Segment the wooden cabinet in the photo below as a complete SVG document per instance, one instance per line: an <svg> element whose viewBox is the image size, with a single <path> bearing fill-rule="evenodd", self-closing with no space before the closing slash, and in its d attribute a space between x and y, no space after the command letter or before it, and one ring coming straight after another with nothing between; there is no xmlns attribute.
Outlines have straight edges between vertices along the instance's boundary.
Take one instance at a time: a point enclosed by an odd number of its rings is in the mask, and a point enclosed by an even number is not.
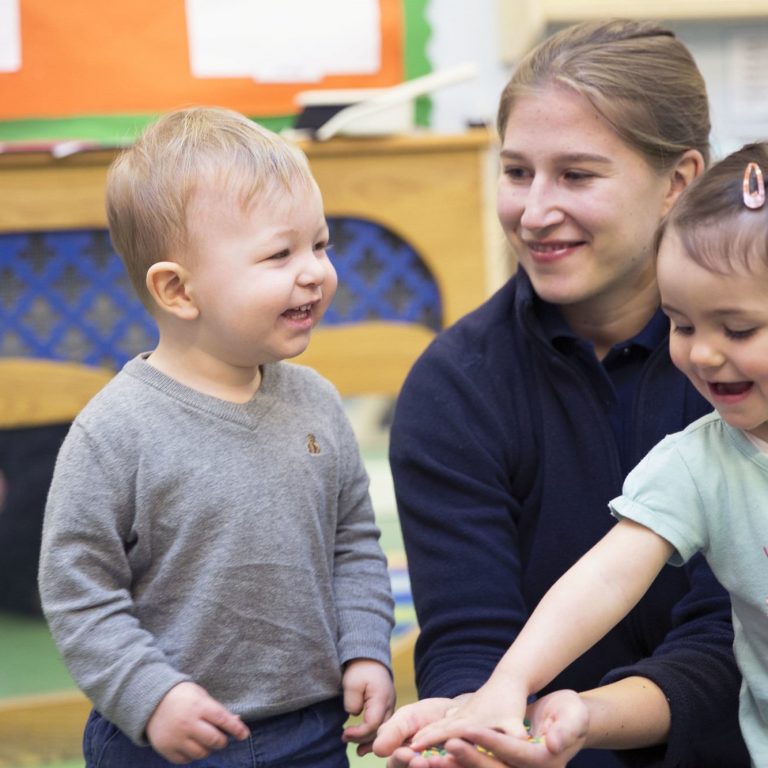
<svg viewBox="0 0 768 768"><path fill-rule="evenodd" d="M443 326L447 326L482 302L488 292L485 230L488 190L488 152L493 139L486 130L478 130L455 136L419 134L372 139L334 139L325 143L302 143L322 192L328 216L360 218L372 221L396 234L414 249L439 288ZM117 150L95 150L58 158L47 152L19 152L0 155L0 232L30 232L105 227L104 190L107 169ZM410 366L434 335L434 330L417 324L373 320L361 323L319 326L307 351L297 360L313 366L333 381L343 394L396 394Z"/></svg>

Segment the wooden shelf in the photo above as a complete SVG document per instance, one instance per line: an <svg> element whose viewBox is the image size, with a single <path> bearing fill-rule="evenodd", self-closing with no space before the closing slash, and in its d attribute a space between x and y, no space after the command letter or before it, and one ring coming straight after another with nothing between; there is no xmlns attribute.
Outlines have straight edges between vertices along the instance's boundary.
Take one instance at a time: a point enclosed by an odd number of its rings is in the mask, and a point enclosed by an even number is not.
<svg viewBox="0 0 768 768"><path fill-rule="evenodd" d="M437 283L442 304L444 325L449 325L481 303L488 294L486 257L487 243L488 152L495 139L489 131L478 129L454 136L420 133L382 138L335 138L325 143L301 142L323 195L327 215L367 219L391 230L416 250ZM106 227L104 192L107 168L117 154L116 150L88 150L58 159L43 151L0 153L0 232L27 232ZM363 323L356 327L320 326L307 352L297 360L313 366L337 385L342 394L396 394L412 363L434 334L423 327L392 323Z"/></svg>
<svg viewBox="0 0 768 768"><path fill-rule="evenodd" d="M616 17L665 21L709 21L755 19L768 17L768 0L663 0L498 0L501 55L504 61L513 64L541 39L548 24L566 24L589 20Z"/></svg>

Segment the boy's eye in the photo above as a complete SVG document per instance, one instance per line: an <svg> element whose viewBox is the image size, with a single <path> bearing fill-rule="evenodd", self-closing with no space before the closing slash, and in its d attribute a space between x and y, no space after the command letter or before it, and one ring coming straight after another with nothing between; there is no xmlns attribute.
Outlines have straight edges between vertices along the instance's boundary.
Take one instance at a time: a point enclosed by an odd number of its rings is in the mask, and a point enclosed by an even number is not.
<svg viewBox="0 0 768 768"><path fill-rule="evenodd" d="M672 328L672 332L676 334L687 336L692 334L694 330L692 326L686 326L673 323Z"/></svg>
<svg viewBox="0 0 768 768"><path fill-rule="evenodd" d="M327 251L332 249L333 245L328 241L321 241L316 243L313 250L320 251Z"/></svg>
<svg viewBox="0 0 768 768"><path fill-rule="evenodd" d="M276 253L269 257L271 261L272 260L278 260L286 258L289 256L289 252L287 248L281 251Z"/></svg>

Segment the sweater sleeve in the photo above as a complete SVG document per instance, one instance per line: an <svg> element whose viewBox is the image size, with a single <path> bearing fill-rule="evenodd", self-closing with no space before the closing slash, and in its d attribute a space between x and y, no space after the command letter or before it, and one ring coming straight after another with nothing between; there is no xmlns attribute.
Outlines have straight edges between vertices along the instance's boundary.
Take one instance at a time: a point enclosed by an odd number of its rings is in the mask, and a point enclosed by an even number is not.
<svg viewBox="0 0 768 768"><path fill-rule="evenodd" d="M369 492L369 481L352 428L340 407L338 422L340 437L340 454L339 461L342 477L339 499L334 561L333 586L339 629L338 649L340 664L362 658L376 660L391 669L390 637L394 622L394 605L385 555L379 544L380 531L376 525Z"/></svg>
<svg viewBox="0 0 768 768"><path fill-rule="evenodd" d="M128 462L119 464L99 456L83 427L76 421L69 433L59 454L46 508L40 561L39 582L44 611L59 652L73 677L97 710L139 744L145 743L144 730L149 717L168 690L188 678L172 667L149 633L137 621L131 596L131 574L127 553L131 546L130 495L131 482L123 477Z"/></svg>
<svg viewBox="0 0 768 768"><path fill-rule="evenodd" d="M528 616L521 589L521 572L517 527L513 522L518 512L506 467L515 464L504 454L514 450L516 435L503 433L499 419L492 413L464 367L453 364L454 354L434 344L412 369L399 397L391 433L390 457L415 609L420 627L415 660L417 686L421 697L454 696L477 689L486 680Z"/></svg>

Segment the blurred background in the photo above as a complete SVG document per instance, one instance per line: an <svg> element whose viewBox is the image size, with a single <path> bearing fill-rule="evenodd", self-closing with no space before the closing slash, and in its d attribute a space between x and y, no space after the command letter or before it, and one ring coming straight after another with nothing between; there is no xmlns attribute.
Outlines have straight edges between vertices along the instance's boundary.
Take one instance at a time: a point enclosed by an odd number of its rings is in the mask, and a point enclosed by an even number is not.
<svg viewBox="0 0 768 768"><path fill-rule="evenodd" d="M158 113L188 104L231 106L296 141L307 154L324 195L341 286L333 305L301 361L317 368L339 388L363 450L398 606L393 651L400 704L413 699L411 656L416 627L387 458L389 419L406 371L434 335L480 303L507 279L516 264L495 221L494 196L497 145L493 127L498 97L516 61L535 43L557 28L583 19L616 16L652 18L666 22L690 48L707 81L712 106L714 158L768 133L768 0L614 0L132 0L67 0L0 0L0 768L40 765L80 768L79 742L86 705L57 656L38 608L35 580L42 510L56 452L73 416L124 362L155 343L154 327L133 295L109 240L103 208L103 182L108 164ZM373 766L382 762L368 756L353 763Z"/></svg>

